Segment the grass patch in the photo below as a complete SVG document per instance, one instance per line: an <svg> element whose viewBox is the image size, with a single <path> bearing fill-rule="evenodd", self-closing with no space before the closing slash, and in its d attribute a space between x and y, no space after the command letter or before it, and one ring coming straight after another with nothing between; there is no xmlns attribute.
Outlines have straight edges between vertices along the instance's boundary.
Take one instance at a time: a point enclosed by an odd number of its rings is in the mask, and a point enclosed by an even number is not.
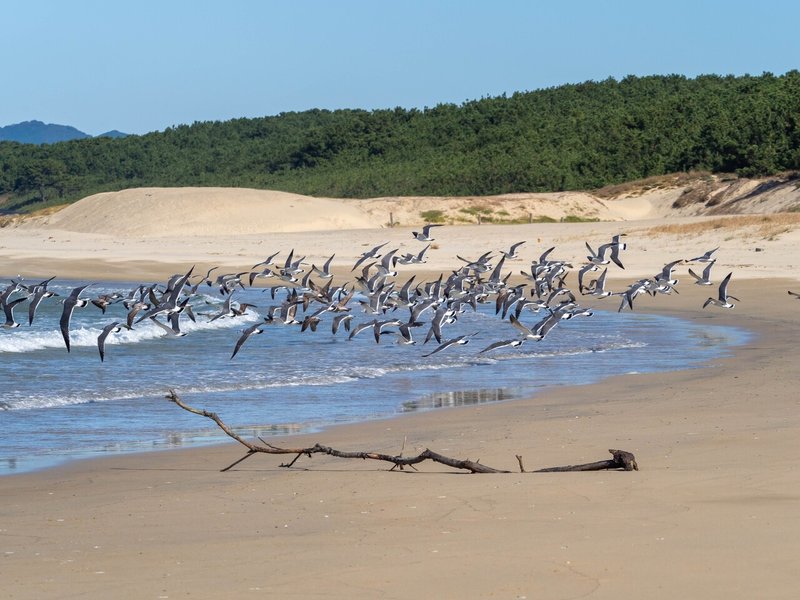
<svg viewBox="0 0 800 600"><path fill-rule="evenodd" d="M726 231L733 235L740 229L742 235L749 234L754 234L764 239L769 240L800 227L800 212L785 212L766 215L739 215L712 219L691 223L670 224L658 226L641 231L646 234L657 235L693 236L715 231Z"/></svg>
<svg viewBox="0 0 800 600"><path fill-rule="evenodd" d="M443 211L439 210L429 210L420 212L420 217L427 222L436 224L445 222L445 215Z"/></svg>
<svg viewBox="0 0 800 600"><path fill-rule="evenodd" d="M598 222L600 218L592 217L586 217L575 215L570 214L565 216L561 219L561 222L570 223L593 222Z"/></svg>

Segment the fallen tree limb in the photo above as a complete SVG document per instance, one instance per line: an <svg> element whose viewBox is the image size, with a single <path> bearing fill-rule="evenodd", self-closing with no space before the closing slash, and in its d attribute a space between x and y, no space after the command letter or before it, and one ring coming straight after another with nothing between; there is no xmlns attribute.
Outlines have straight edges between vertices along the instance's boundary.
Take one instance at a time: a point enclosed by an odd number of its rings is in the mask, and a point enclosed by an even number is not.
<svg viewBox="0 0 800 600"><path fill-rule="evenodd" d="M343 451L320 444L303 448L281 448L268 443L261 439L262 445L251 442L241 437L226 424L221 419L216 413L193 407L184 403L178 396L174 390L170 390L166 398L184 410L213 420L224 433L247 448L247 454L221 471L226 471L256 453L275 454L294 454L294 458L288 463L280 465L284 467L292 467L301 456L310 457L315 454L324 454L340 458L374 460L392 463L394 468L402 470L428 460L453 468L466 470L472 473L508 473L508 471L492 468L475 461L450 458L427 449L415 456L404 457L375 452L353 451Z"/></svg>
<svg viewBox="0 0 800 600"><path fill-rule="evenodd" d="M298 448L284 448L275 446L258 437L261 444L248 441L239 435L224 422L216 413L193 407L183 402L174 390L169 390L166 398L184 410L213 420L224 433L245 447L247 451L245 455L220 471L227 471L255 454L290 454L295 456L287 463L282 463L280 467L291 468L303 456L311 457L315 454L324 454L339 458L383 461L393 464L392 469L404 470L405 466L416 470L415 465L425 461L430 461L456 469L466 470L472 473L510 473L510 471L493 468L467 459L456 459L445 456L428 449L415 456L403 457L401 449L401 455L392 455L378 452L358 451L343 451L318 443L310 447ZM610 449L613 459L592 463L540 469L532 472L592 471L608 469L639 470L633 454L627 451ZM524 468L521 455L516 455L521 473L528 473Z"/></svg>
<svg viewBox="0 0 800 600"><path fill-rule="evenodd" d="M547 472L567 472L590 471L613 469L621 469L627 471L638 470L638 465L633 454L629 452L621 450L609 449L609 452L613 455L612 459L590 463L575 465L545 468L534 471L538 473ZM519 461L521 467L521 457L517 456Z"/></svg>

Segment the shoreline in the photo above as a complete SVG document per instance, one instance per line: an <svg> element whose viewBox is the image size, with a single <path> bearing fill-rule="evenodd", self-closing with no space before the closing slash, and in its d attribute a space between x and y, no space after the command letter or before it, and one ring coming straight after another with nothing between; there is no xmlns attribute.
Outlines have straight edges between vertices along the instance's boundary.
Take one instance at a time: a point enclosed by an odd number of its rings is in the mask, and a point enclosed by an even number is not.
<svg viewBox="0 0 800 600"><path fill-rule="evenodd" d="M473 388L458 387L458 382L451 382L453 387L427 391L422 395L412 396L414 407L405 409L405 402L370 410L361 417L343 419L319 417L311 420L262 422L250 421L240 423L241 416L229 416L224 411L219 414L231 426L252 436L256 432L271 440L280 439L285 436L311 435L324 432L333 427L400 418L410 413L423 413L439 410L491 404L499 402L532 401L560 387L595 385L622 373L610 366L611 372L597 373L598 378L586 383L549 381L526 387L515 378L491 380L491 385L480 386L478 381L472 382ZM159 432L148 439L130 440L122 446L110 438L105 449L100 447L68 452L58 457L53 450L26 460L26 455L18 450L15 455L4 457L4 462L16 465L0 472L0 477L63 467L75 461L92 460L123 455L208 447L229 442L222 431L210 422L197 417L189 417L191 423L180 422L173 427ZM687 356L685 366L675 367L673 357L668 365L655 365L638 368L633 364L628 367L630 374L681 371L708 368L719 356L698 357L699 348L686 347L692 354L691 359ZM723 355L735 353L753 334L737 325L717 332L719 342L725 344ZM608 314L613 312L608 299L593 302L593 309ZM191 399L192 393L184 400L203 409L219 410L203 405L199 398ZM539 358L537 353L517 365L517 367L533 366ZM683 315L669 316L688 323L694 322ZM637 364L649 360L639 357L630 357ZM596 314L595 319L605 317ZM549 353L543 348L544 356ZM682 330L684 325L676 324Z"/></svg>
<svg viewBox="0 0 800 600"><path fill-rule="evenodd" d="M275 456L254 457L227 474L217 470L244 454L236 443L99 458L45 470L2 477L6 585L15 598L57 598L67 589L92 597L138 598L148 594L194 593L206 597L265 590L277 597L309 597L324 587L328 596L369 597L557 597L583 595L636 597L646 589L650 598L793 597L800 563L793 550L800 526L795 504L800 497L800 475L792 465L800 448L798 400L785 392L798 386L797 363L798 304L784 290L796 280L741 279L736 289L745 301L732 311L700 311L693 297L656 298L636 309L742 326L758 335L710 368L615 377L594 384L554 389L534 398L401 415L385 420L334 426L321 433L290 436L291 445L321 442L340 448L414 452L424 448L502 468L516 469L514 453L522 454L527 469L605 459L611 446L636 453L641 470L635 473L458 475L425 464L419 473L394 473L371 464L320 457L302 459L294 470L281 469Z"/></svg>

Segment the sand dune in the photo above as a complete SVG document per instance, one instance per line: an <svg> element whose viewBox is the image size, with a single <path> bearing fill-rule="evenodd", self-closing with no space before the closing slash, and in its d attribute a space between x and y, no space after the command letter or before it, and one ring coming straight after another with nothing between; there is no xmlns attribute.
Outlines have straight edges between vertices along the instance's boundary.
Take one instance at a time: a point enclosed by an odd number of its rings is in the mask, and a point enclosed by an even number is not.
<svg viewBox="0 0 800 600"><path fill-rule="evenodd" d="M51 215L26 223L28 227L84 233L104 233L127 236L220 235L239 235L269 232L286 232L333 229L358 229L375 227L376 223L366 214L347 200L322 199L282 192L235 188L188 188L140 188L97 194L81 200Z"/></svg>

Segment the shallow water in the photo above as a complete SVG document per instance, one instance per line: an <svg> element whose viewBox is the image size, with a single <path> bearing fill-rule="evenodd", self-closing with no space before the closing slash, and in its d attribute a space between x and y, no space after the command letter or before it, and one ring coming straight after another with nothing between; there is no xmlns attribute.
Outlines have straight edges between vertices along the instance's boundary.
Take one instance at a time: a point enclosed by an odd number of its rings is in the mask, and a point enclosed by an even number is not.
<svg viewBox="0 0 800 600"><path fill-rule="evenodd" d="M57 298L44 299L32 327L27 325L27 302L14 314L22 326L16 329L0 329L0 378L6 390L0 401L0 474L20 472L54 465L64 461L115 452L130 452L219 442L226 439L210 421L182 411L163 398L171 387L189 404L217 412L227 422L246 434L271 435L315 430L329 424L359 421L417 410L528 397L550 386L592 383L616 374L684 369L724 355L747 339L746 332L734 328L696 324L674 318L636 313L596 312L593 317L563 321L542 341L479 355L479 351L498 339L515 339L517 330L494 314L494 304L479 306L479 313L467 312L446 329L446 337L477 332L468 345L453 347L426 358L421 356L435 348L435 342L422 345L426 328L415 330L416 346L399 345L391 333L376 344L369 329L348 342L345 330L333 336L327 314L316 333L300 332L298 326L266 325L262 335L252 336L233 360L229 359L241 329L262 319L256 312L209 322L207 315L219 310L223 297L206 287L206 295L193 301L198 323L182 319L185 338L165 337L162 330L148 322L107 338L105 363L100 361L95 340L106 323L126 320L122 304L111 305L104 316L94 305L74 311L70 350L68 354L57 326L62 307ZM235 291L236 301L254 303L261 314L274 302L259 288ZM134 284L94 284L86 293L127 292ZM53 282L49 288L65 296L78 282ZM522 321L532 325L540 316L523 312ZM355 323L373 319L357 313Z"/></svg>

